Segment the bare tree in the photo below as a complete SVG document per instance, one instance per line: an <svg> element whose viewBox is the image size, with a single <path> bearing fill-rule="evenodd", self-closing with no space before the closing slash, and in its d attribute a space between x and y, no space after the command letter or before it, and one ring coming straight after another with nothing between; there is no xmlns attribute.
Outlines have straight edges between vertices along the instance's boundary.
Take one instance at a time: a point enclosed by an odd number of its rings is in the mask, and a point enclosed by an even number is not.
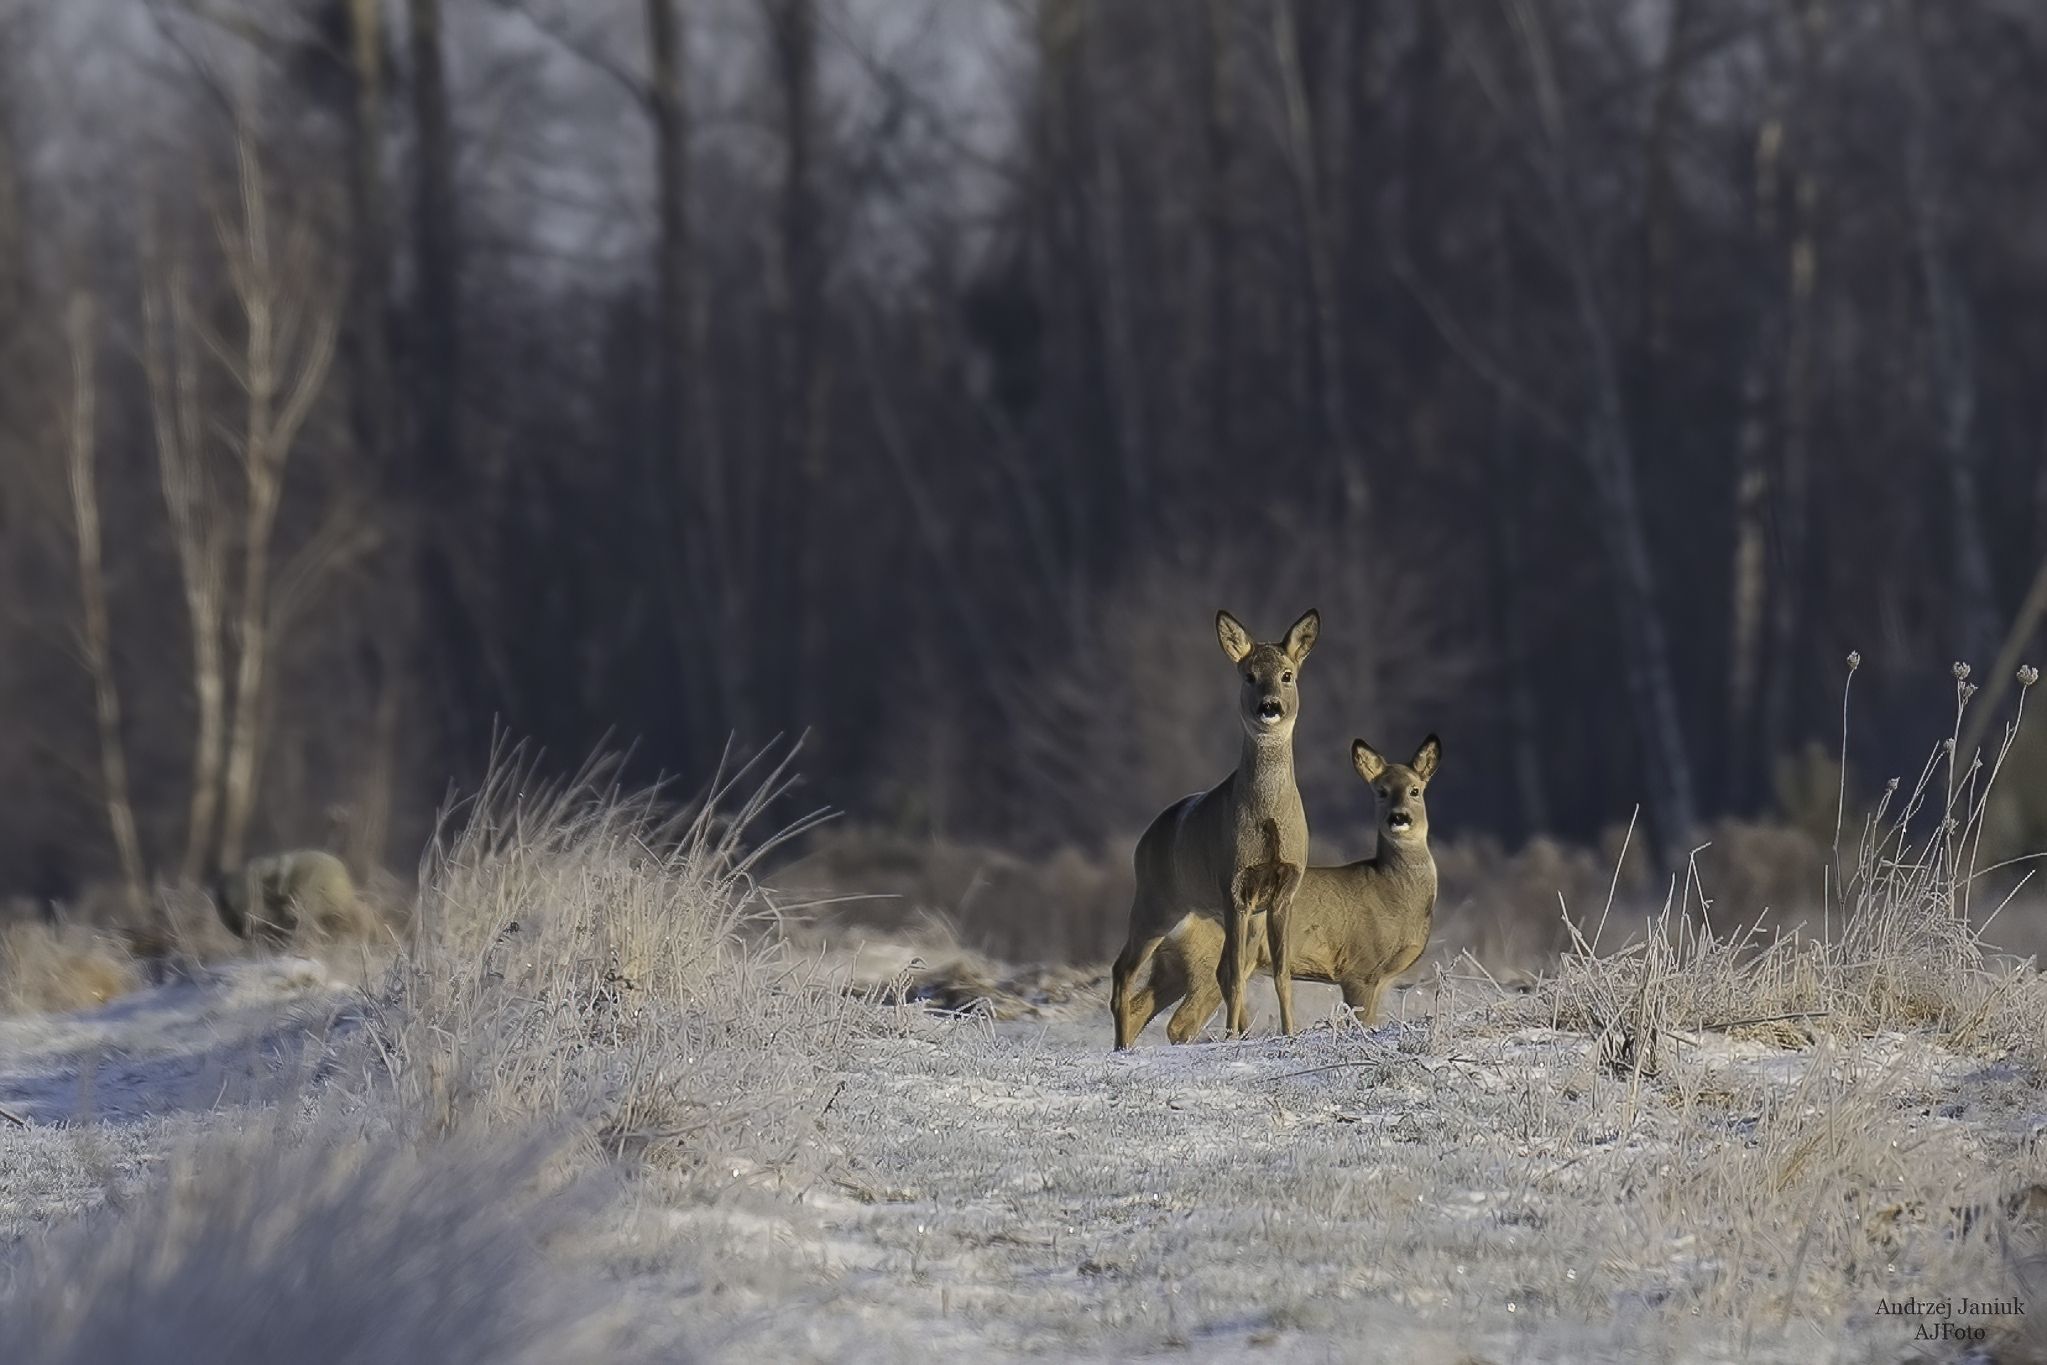
<svg viewBox="0 0 2047 1365"><path fill-rule="evenodd" d="M1295 0L1273 0L1273 43L1285 111L1285 158L1303 250L1306 310L1312 321L1314 384L1329 454L1336 467L1341 500L1349 525L1361 525L1367 513L1369 486L1350 411L1341 306L1330 220L1325 203L1313 110L1307 88Z"/></svg>
<svg viewBox="0 0 2047 1365"><path fill-rule="evenodd" d="M685 669L687 706L698 743L714 742L709 715L718 710L742 733L749 728L752 706L747 683L751 650L741 648L699 650L694 642L735 637L739 632L739 602L731 583L736 555L724 523L728 503L721 455L714 441L699 438L706 428L697 398L699 335L696 245L691 209L692 124L688 74L687 9L682 0L644 0L649 68L643 85L626 82L650 116L653 128L655 200L657 206L653 444L649 452L649 483L657 522L655 562L668 615L671 646L681 660L708 657L709 667Z"/></svg>
<svg viewBox="0 0 2047 1365"><path fill-rule="evenodd" d="M1569 293L1570 315L1585 355L1586 411L1578 447L1595 495L1597 529L1604 547L1624 651L1622 666L1648 788L1650 825L1660 855L1671 858L1696 827L1696 805L1688 747L1681 723L1666 628L1657 604L1654 568L1637 485L1636 459L1626 408L1618 344L1601 296L1595 251L1573 177L1573 144L1547 30L1529 0L1504 0L1508 20L1521 52L1533 100L1529 153Z"/></svg>
<svg viewBox="0 0 2047 1365"><path fill-rule="evenodd" d="M1236 53L1231 0L1206 0L1203 11L1202 109L1204 137L1201 204L1207 275L1207 365L1202 380L1207 406L1210 457L1227 457L1234 448L1234 347L1237 247L1235 227L1236 173L1238 135Z"/></svg>
<svg viewBox="0 0 2047 1365"><path fill-rule="evenodd" d="M1767 758L1755 743L1763 663L1762 651L1769 598L1769 518L1771 498L1771 368L1783 303L1766 275L1755 306L1754 338L1742 363L1741 410L1735 454L1732 562L1730 576L1727 731L1723 748L1723 796L1737 808L1753 798L1756 761ZM1765 113L1754 141L1755 232L1765 254L1771 255L1780 237L1778 199L1784 120L1780 106ZM1781 104L1781 91L1772 104Z"/></svg>
<svg viewBox="0 0 2047 1365"><path fill-rule="evenodd" d="M1974 659L1993 647L1997 609L1980 505L1981 453L1977 431L1978 389L1975 325L1972 306L1955 265L1949 218L1952 195L1941 172L1946 156L1941 115L1926 67L1921 9L1916 0L1892 0L1910 115L1905 145L1905 167L1916 254L1930 327L1929 347L1938 409L1938 452L1947 489L1952 573L1951 600L1957 658Z"/></svg>
<svg viewBox="0 0 2047 1365"><path fill-rule="evenodd" d="M186 269L181 261L148 244L144 253L141 355L149 392L159 478L188 615L196 716L186 842L179 872L186 883L199 877L214 847L225 755L227 697L223 645L227 548L217 509L219 493L210 476L206 454L209 436Z"/></svg>
<svg viewBox="0 0 2047 1365"><path fill-rule="evenodd" d="M774 87L781 122L782 158L775 279L781 312L778 397L781 457L788 479L786 493L789 539L771 538L770 556L795 555L794 574L775 564L764 565L764 581L782 580L790 585L789 608L781 628L791 632L793 648L787 655L788 722L803 726L820 711L814 689L823 683L826 539L820 532L826 497L825 373L823 347L825 265L818 169L818 21L814 0L768 0L767 11Z"/></svg>
<svg viewBox="0 0 2047 1365"><path fill-rule="evenodd" d="M1806 0L1798 15L1799 95L1790 132L1792 169L1788 239L1777 246L1783 257L1785 308L1782 351L1781 411L1777 492L1772 511L1775 583L1769 610L1771 668L1767 676L1756 751L1768 761L1790 749L1794 739L1794 689L1813 570L1809 562L1813 429L1818 399L1820 329L1817 316L1820 257L1819 231L1821 191L1818 113L1821 90L1821 55L1828 24L1828 0Z"/></svg>
<svg viewBox="0 0 2047 1365"><path fill-rule="evenodd" d="M242 555L239 601L233 629L236 663L223 774L223 810L218 862L229 867L240 861L257 788L270 641L270 545L287 466L301 430L324 383L334 352L337 324L332 288L322 284L321 254L309 216L280 234L272 227L265 174L251 137L245 133L237 142L238 219L221 218L218 228L227 272L244 332L238 353L216 342L216 354L235 357L229 366L244 401L242 429L234 441L244 481Z"/></svg>
<svg viewBox="0 0 2047 1365"><path fill-rule="evenodd" d="M1529 644L1525 541L1519 508L1523 480L1517 409L1504 395L1495 395L1493 427L1486 445L1486 479L1492 496L1486 497L1488 597L1505 703L1501 717L1505 751L1510 754L1521 832L1532 837L1550 828L1535 686L1530 671L1533 659ZM1507 231L1498 210L1492 219L1492 268L1495 297L1494 351L1504 355L1514 343L1521 301L1507 247Z"/></svg>
<svg viewBox="0 0 2047 1365"><path fill-rule="evenodd" d="M82 610L80 643L94 692L103 803L120 870L128 911L139 920L145 908L145 871L131 798L119 691L115 676L106 592L99 501L95 470L97 401L95 311L90 295L75 291L67 308L66 324L71 358L71 401L68 426L68 479L74 526Z"/></svg>
<svg viewBox="0 0 2047 1365"><path fill-rule="evenodd" d="M393 407L387 312L389 295L389 234L383 173L384 133L386 37L383 0L340 0L347 6L345 59L350 97L347 127L348 155L348 211L352 300L344 338L351 424L357 448L382 474L390 457Z"/></svg>

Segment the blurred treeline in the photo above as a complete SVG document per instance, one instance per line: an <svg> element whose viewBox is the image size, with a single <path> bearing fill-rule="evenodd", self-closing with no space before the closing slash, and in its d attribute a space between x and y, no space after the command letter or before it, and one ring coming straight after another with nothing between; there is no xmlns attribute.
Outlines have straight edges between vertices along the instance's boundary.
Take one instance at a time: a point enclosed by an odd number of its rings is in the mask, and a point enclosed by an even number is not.
<svg viewBox="0 0 2047 1365"><path fill-rule="evenodd" d="M1236 748L1211 613L1225 604L1268 637L1311 603L1325 613L1298 745L1312 812L1341 848L1363 805L1343 755L1353 733L1395 751L1435 728L1449 739L1437 826L1590 839L1640 804L1665 849L1717 814L1762 812L1783 797L1785 759L1838 738L1845 654L1862 650L1854 743L1872 775L1910 764L1945 718L1949 660L2017 657L2047 524L2047 8L2022 0L6 0L0 17L0 661L0 884L50 894L111 872L175 877L261 844L330 842L371 863L415 849L448 782L475 778L497 729L574 761L609 734L682 776L806 727L808 794L901 832L1031 849L1113 845L1171 797L1220 776Z"/></svg>

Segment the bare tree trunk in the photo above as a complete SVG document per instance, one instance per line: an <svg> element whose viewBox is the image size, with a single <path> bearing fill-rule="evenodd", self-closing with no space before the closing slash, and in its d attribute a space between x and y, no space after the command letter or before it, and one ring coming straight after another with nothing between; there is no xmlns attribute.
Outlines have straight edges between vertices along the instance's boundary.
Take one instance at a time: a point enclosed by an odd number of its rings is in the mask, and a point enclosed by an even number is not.
<svg viewBox="0 0 2047 1365"><path fill-rule="evenodd" d="M1894 0L1912 120L1907 131L1905 158L1915 244L1931 327L1931 360L1939 410L1939 450L1948 489L1949 555L1953 570L1951 604L1956 658L1979 661L1995 640L1996 603L1980 502L1980 452L1976 436L1977 388L1973 310L1954 265L1947 220L1948 191L1941 179L1940 116L1926 71L1916 0Z"/></svg>
<svg viewBox="0 0 2047 1365"><path fill-rule="evenodd" d="M1130 228L1127 199L1113 138L1103 124L1102 109L1114 107L1113 95L1105 104L1100 89L1108 78L1101 70L1101 42L1083 42L1080 47L1076 114L1089 131L1086 202L1093 210L1090 234L1096 284L1098 339L1116 457L1117 499L1105 521L1133 533L1141 531L1149 507L1146 462L1147 445L1142 362L1137 347L1131 301L1134 280L1127 239Z"/></svg>
<svg viewBox="0 0 2047 1365"><path fill-rule="evenodd" d="M73 295L67 315L72 367L72 399L68 435L68 470L82 602L82 647L94 690L103 795L111 835L122 876L124 896L129 911L138 921L146 908L144 868L130 794L118 688L114 674L103 565L95 466L96 379L93 304L83 292Z"/></svg>
<svg viewBox="0 0 2047 1365"><path fill-rule="evenodd" d="M245 330L245 345L236 371L246 402L240 449L245 483L243 557L238 616L233 630L237 665L228 724L219 866L232 867L240 862L258 783L261 731L269 651L269 547L285 471L294 442L323 383L333 355L335 321L327 299L316 294L316 252L310 232L296 232L283 243L282 259L271 232L264 174L248 133L239 138L240 222L222 233L229 274Z"/></svg>
<svg viewBox="0 0 2047 1365"><path fill-rule="evenodd" d="M153 248L145 248L141 353L150 397L159 476L188 612L196 718L186 841L179 878L189 884L201 876L214 846L224 761L226 691L222 639L225 610L226 548L215 516L216 494L208 479L205 452L207 438L189 296L181 263L161 260Z"/></svg>
<svg viewBox="0 0 2047 1365"><path fill-rule="evenodd" d="M1202 217L1207 259L1207 369L1205 380L1208 430L1206 446L1214 468L1216 458L1226 458L1234 451L1235 301L1237 247L1235 238L1236 142L1234 7L1231 0L1206 0L1204 7L1203 115L1205 160Z"/></svg>
<svg viewBox="0 0 2047 1365"><path fill-rule="evenodd" d="M410 89L417 140L413 209L417 289L411 330L415 345L409 367L414 450L410 479L400 485L416 510L407 520L411 544L399 546L398 562L416 565L428 628L406 644L416 648L442 702L444 736L464 763L481 760L487 703L476 681L483 649L461 585L461 560L472 518L462 515L464 366L461 346L463 253L455 172L454 134L445 75L442 0L409 0ZM401 622L392 634L412 633L412 622ZM386 691L396 688L388 668L383 674Z"/></svg>
<svg viewBox="0 0 2047 1365"><path fill-rule="evenodd" d="M1723 800L1741 810L1753 799L1758 759L1767 761L1756 736L1763 663L1762 649L1769 595L1769 514L1772 495L1770 462L1769 375L1779 302L1768 276L1760 286L1754 337L1743 358L1740 420L1735 455L1733 550L1731 572L1727 735L1723 747ZM1781 114L1773 109L1764 119L1757 136L1753 162L1757 200L1755 232L1766 256L1774 254L1780 239L1776 198L1784 129Z"/></svg>
<svg viewBox="0 0 2047 1365"><path fill-rule="evenodd" d="M1305 80L1295 0L1274 0L1274 44L1285 112L1286 158L1303 245L1304 279L1313 337L1313 384L1330 456L1336 464L1341 505L1348 525L1362 525L1368 509L1369 485L1349 410L1341 304L1334 255L1323 199L1313 115Z"/></svg>
<svg viewBox="0 0 2047 1365"><path fill-rule="evenodd" d="M1550 815L1545 787L1535 688L1528 671L1532 657L1523 625L1524 600L1520 588L1525 570L1519 520L1522 513L1520 452L1515 445L1517 411L1504 397L1497 397L1492 439L1486 446L1488 485L1486 490L1488 595L1506 695L1503 740L1512 765L1519 828L1525 838L1549 828ZM1507 248L1505 225L1496 211L1493 223L1493 254L1497 353L1506 354L1511 344L1519 301Z"/></svg>
<svg viewBox="0 0 2047 1365"><path fill-rule="evenodd" d="M1645 398L1654 393L1657 365L1667 345L1667 313L1664 286L1673 249L1674 226L1671 213L1676 199L1670 147L1680 99L1685 49L1695 12L1694 0L1674 0L1643 147L1641 229L1639 243L1639 313L1636 339L1641 359L1642 389Z"/></svg>
<svg viewBox="0 0 2047 1365"><path fill-rule="evenodd" d="M1589 242L1565 171L1570 143L1547 37L1526 0L1506 0L1527 57L1542 141L1537 154L1545 195L1550 204L1576 319L1587 354L1590 391L1583 453L1594 491L1623 643L1623 668L1649 795L1649 824L1658 855L1667 862L1677 857L1697 826L1692 768L1679 715L1666 632L1656 604L1655 576L1640 502L1615 340L1600 301Z"/></svg>
<svg viewBox="0 0 2047 1365"><path fill-rule="evenodd" d="M1758 751L1766 760L1787 752L1792 742L1794 685L1801 672L1804 605L1811 568L1807 554L1810 499L1811 438L1815 400L1818 336L1815 314L1818 262L1816 234L1818 187L1813 171L1801 170L1794 191L1792 239L1788 247L1788 305L1779 490L1774 512L1776 583L1770 605L1771 666L1764 701Z"/></svg>
<svg viewBox="0 0 2047 1365"><path fill-rule="evenodd" d="M418 146L414 206L419 273L416 372L419 393L415 403L421 463L429 468L452 471L458 451L461 383L458 199L455 192L453 138L443 61L441 0L409 0L413 107Z"/></svg>
<svg viewBox="0 0 2047 1365"><path fill-rule="evenodd" d="M824 503L826 487L822 343L824 277L816 171L817 101L817 19L814 0L771 0L770 13L774 63L781 106L784 153L780 201L779 268L783 310L781 344L780 443L790 484L790 536L784 544L796 558L792 582L784 569L780 575L793 589L783 628L793 631L793 648L787 661L785 722L803 728L819 723L824 663L824 604L828 588Z"/></svg>
<svg viewBox="0 0 2047 1365"><path fill-rule="evenodd" d="M1089 308L1095 294L1084 213L1086 129L1080 116L1084 48L1090 37L1088 0L1038 0L1036 19L1037 88L1035 93L1032 203L1036 290L1048 300L1045 346L1047 399L1035 435L1059 453L1056 477L1036 480L1053 515L1044 518L1046 543L1054 547L1059 581L1055 606L1068 631L1077 636L1084 613L1083 578L1090 550L1100 549L1090 523L1098 442L1088 401L1090 378L1099 373L1091 349L1100 334L1089 326ZM1033 471L1020 470L1023 479L1032 479Z"/></svg>
<svg viewBox="0 0 2047 1365"><path fill-rule="evenodd" d="M4 93L0 93L0 318L14 320L24 300L27 281L27 252L26 211L23 202L22 161L17 139L15 111ZM5 341L5 333L0 331L0 341Z"/></svg>
<svg viewBox="0 0 2047 1365"><path fill-rule="evenodd" d="M729 582L737 556L723 526L724 500L715 442L698 438L695 376L697 371L695 243L689 209L691 178L686 26L681 0L646 0L645 15L650 64L647 93L654 129L658 240L656 246L656 363L654 369L654 450L649 474L651 510L659 523L655 538L657 568L676 657L683 669L687 742L695 753L713 752L724 739L713 717L720 714L742 734L751 733L749 651L743 648L704 648L706 640L734 640L741 634L737 597Z"/></svg>
<svg viewBox="0 0 2047 1365"><path fill-rule="evenodd" d="M350 387L350 420L356 447L383 479L388 477L391 458L391 370L389 350L389 242L383 181L384 38L381 0L347 0L353 109L349 132L350 151L349 186L352 303L346 320L344 347Z"/></svg>

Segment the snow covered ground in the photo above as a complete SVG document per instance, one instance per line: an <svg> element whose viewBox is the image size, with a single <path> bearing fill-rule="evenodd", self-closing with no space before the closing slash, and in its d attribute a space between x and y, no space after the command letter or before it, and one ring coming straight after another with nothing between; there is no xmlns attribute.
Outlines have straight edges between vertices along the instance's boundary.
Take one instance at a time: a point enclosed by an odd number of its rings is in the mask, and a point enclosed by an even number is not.
<svg viewBox="0 0 2047 1365"><path fill-rule="evenodd" d="M654 1172L627 1178L589 1236L559 1245L648 1318L710 1358L891 1360L915 1356L1458 1361L2023 1359L2031 1316L1886 1314L1887 1298L2031 1299L2041 1235L2024 1192L2042 1178L2047 1096L2023 1066L1942 1052L1903 1034L1788 1051L1711 1034L1693 1039L1653 1078L1600 1068L1587 1038L1546 1028L1521 1000L1405 994L1400 1019L1370 1031L1324 1023L1296 1038L1170 1047L1150 1034L1136 1052L1112 1055L1098 988L1003 1021L879 1005L877 1026L845 1054L831 1099L790 1145L736 1156L686 1186ZM249 962L78 1014L0 1021L0 1104L26 1123L0 1121L0 1248L8 1255L108 1199L144 1189L172 1153L256 1126L262 1113L318 1090L355 1009L353 993L316 963ZM1927 1343L1918 1333L1938 1321L1985 1339ZM1329 1002L1309 991L1305 1018L1323 1018Z"/></svg>

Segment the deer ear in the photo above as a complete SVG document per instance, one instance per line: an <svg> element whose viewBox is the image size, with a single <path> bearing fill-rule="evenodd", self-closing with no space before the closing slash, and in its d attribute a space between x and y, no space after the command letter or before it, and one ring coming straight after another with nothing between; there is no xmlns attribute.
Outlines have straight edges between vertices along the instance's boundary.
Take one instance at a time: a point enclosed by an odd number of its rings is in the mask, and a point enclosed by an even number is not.
<svg viewBox="0 0 2047 1365"><path fill-rule="evenodd" d="M1305 660L1319 636L1319 611L1311 609L1299 618L1288 631L1281 648L1298 667Z"/></svg>
<svg viewBox="0 0 2047 1365"><path fill-rule="evenodd" d="M1442 748L1441 742L1435 734L1431 733L1423 741L1410 765L1423 783L1427 783L1434 775L1440 763Z"/></svg>
<svg viewBox="0 0 2047 1365"><path fill-rule="evenodd" d="M1352 753L1354 766L1365 782L1374 782L1387 771L1387 761L1364 740L1358 739L1353 742Z"/></svg>
<svg viewBox="0 0 2047 1365"><path fill-rule="evenodd" d="M1239 663L1252 652L1255 643L1247 630L1227 610L1219 610L1216 619L1216 627L1219 641L1223 650L1233 663Z"/></svg>

